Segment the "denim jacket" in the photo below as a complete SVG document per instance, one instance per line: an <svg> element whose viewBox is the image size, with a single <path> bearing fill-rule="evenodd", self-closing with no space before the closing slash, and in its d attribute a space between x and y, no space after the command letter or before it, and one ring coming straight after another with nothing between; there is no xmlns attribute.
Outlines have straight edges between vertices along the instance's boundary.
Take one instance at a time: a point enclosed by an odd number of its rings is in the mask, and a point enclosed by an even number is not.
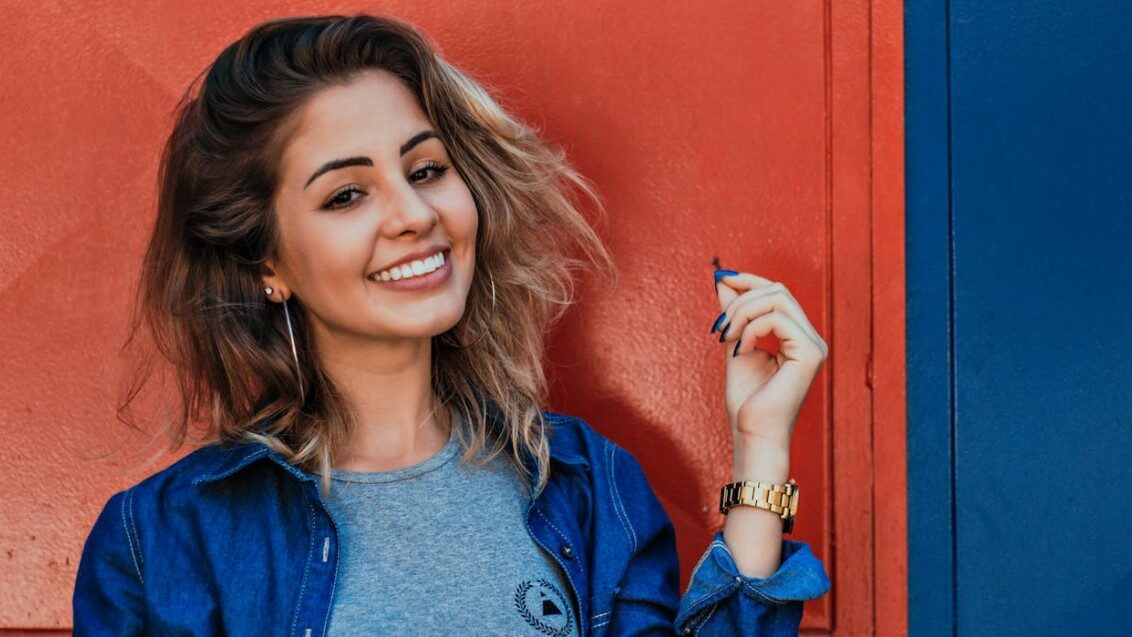
<svg viewBox="0 0 1132 637"><path fill-rule="evenodd" d="M84 543L73 594L74 635L284 635L314 637L325 634L333 601L339 542L336 526L318 490L318 477L286 461L279 453L260 444L244 443L206 445L108 499ZM527 508L528 534L565 570L582 637L613 635L797 635L804 600L821 597L831 586L822 564L805 542L783 539L781 567L767 578L741 576L719 530L696 565L683 596L678 592L679 570L674 528L636 458L579 418L544 410L550 432L551 477L546 488Z"/></svg>

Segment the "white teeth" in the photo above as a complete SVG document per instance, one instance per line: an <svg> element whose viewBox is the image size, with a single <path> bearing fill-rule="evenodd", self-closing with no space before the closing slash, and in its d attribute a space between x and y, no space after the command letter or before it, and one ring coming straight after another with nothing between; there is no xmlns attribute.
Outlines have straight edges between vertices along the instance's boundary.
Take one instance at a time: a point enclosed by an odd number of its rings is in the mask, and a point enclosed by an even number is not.
<svg viewBox="0 0 1132 637"><path fill-rule="evenodd" d="M444 264L444 251L430 257L420 260L415 260L410 263L388 269L373 275L373 278L379 278L383 281L398 280L414 277L433 272Z"/></svg>

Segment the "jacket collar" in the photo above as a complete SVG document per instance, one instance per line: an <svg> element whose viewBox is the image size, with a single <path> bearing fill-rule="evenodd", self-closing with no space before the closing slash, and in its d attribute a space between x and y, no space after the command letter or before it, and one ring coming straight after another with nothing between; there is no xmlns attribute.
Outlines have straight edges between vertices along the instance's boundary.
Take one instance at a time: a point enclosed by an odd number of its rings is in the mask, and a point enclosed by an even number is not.
<svg viewBox="0 0 1132 637"><path fill-rule="evenodd" d="M212 482L233 475L254 462L267 458L275 462L300 480L317 482L319 477L291 463L278 452L259 442L224 443L219 446L221 453L220 460L208 466L193 479L193 484ZM588 471L590 467L589 460L575 452L570 437L551 435L549 441L551 462L574 471ZM538 478L534 473L536 466L534 458L528 453L524 453L524 462L532 472L531 479L532 486ZM550 412L543 412L549 426L554 429L558 415ZM258 426L257 430L261 431L269 424L265 421ZM489 422L495 422L489 415Z"/></svg>

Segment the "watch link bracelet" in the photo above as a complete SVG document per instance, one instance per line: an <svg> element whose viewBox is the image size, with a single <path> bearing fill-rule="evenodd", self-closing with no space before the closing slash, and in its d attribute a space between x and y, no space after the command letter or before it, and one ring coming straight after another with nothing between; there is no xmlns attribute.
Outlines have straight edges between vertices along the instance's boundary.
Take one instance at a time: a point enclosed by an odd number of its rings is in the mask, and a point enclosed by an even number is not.
<svg viewBox="0 0 1132 637"><path fill-rule="evenodd" d="M729 509L737 505L748 505L767 510L779 515L784 521L783 533L792 533L798 504L798 484L791 477L786 484L751 481L743 481L726 484L721 490L719 512L727 515Z"/></svg>

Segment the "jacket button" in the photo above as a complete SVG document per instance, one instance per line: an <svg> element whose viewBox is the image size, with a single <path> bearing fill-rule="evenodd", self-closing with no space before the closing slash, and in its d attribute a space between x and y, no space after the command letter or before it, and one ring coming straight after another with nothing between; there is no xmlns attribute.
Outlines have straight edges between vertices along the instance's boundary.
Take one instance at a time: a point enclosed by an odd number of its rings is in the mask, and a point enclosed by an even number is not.
<svg viewBox="0 0 1132 637"><path fill-rule="evenodd" d="M560 552L562 556L568 559L573 559L574 553L572 548L569 544L565 544L560 547Z"/></svg>

